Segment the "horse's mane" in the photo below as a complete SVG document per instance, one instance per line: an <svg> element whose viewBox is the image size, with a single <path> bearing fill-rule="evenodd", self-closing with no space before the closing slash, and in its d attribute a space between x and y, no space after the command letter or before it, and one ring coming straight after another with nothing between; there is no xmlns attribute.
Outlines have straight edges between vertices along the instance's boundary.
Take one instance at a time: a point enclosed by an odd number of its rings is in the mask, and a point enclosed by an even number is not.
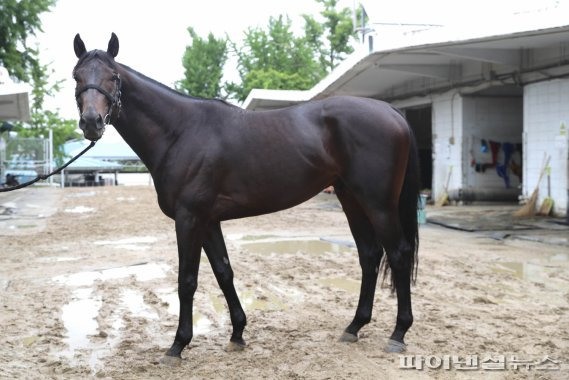
<svg viewBox="0 0 569 380"><path fill-rule="evenodd" d="M191 99L201 101L208 101L219 102L227 106L238 108L240 108L222 99L214 98L204 98L188 95L175 90L170 87L139 72L126 65L116 62L105 52L101 50L93 50L82 55L75 66L74 70L85 62L91 59L99 59L110 66L118 65L129 72L139 77L145 81L149 82L164 90L169 92L174 95L180 96Z"/></svg>

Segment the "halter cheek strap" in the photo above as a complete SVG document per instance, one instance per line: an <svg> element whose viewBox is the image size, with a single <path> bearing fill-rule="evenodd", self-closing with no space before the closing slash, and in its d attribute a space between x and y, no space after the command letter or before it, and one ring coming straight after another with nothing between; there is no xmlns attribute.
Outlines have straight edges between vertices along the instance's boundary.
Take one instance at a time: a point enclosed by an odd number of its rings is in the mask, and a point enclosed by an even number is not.
<svg viewBox="0 0 569 380"><path fill-rule="evenodd" d="M115 73L112 78L116 84L116 90L114 96L107 91L101 87L95 84L87 84L81 87L76 89L75 94L76 100L78 100L78 97L84 92L90 89L95 89L106 97L108 101L109 106L108 111L103 120L106 125L110 123L113 116L113 111L117 111L116 112L115 118L119 116L121 108L121 81L119 73Z"/></svg>

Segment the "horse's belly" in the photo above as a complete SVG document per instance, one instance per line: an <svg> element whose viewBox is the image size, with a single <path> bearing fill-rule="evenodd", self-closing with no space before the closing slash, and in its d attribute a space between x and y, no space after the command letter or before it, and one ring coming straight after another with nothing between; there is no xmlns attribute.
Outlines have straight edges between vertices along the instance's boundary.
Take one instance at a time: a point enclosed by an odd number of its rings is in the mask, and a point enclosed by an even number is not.
<svg viewBox="0 0 569 380"><path fill-rule="evenodd" d="M297 205L311 198L333 182L335 176L319 172L320 175L314 175L301 178L284 176L277 177L273 175L260 181L256 181L247 186L237 186L221 194L217 198L212 211L216 220L227 220L260 215L280 211Z"/></svg>

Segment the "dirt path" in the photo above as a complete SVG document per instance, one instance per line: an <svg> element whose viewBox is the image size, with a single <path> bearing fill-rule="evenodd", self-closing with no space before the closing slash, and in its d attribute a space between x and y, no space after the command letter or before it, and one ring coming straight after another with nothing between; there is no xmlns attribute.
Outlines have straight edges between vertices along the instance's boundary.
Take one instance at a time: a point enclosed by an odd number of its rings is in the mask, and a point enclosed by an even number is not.
<svg viewBox="0 0 569 380"><path fill-rule="evenodd" d="M235 283L248 317L248 326L244 336L249 346L242 352L224 352L231 332L225 302L204 255L195 302L195 336L179 369L164 368L158 361L172 341L177 324L177 257L173 223L160 213L152 187L113 187L72 189L41 189L34 195L59 200L53 215L34 213L29 200L14 201L0 196L0 327L0 378L220 378L227 379L272 378L348 379L429 378L569 378L569 270L567 246L519 240L497 240L475 234L430 225L422 226L418 283L413 289L415 322L407 336L408 355L431 356L431 367L446 355L456 355L463 361L470 355L479 357L475 371L461 371L457 360L450 369L400 369L400 356L381 351L395 323L396 301L388 289L377 289L373 321L361 331L359 342L347 345L336 340L353 316L357 303L360 271L345 219L333 196L321 195L299 207L276 214L222 224L235 274ZM548 357L553 371L516 368L511 356L534 363ZM481 362L486 358L498 359L504 354L506 371L488 370Z"/></svg>

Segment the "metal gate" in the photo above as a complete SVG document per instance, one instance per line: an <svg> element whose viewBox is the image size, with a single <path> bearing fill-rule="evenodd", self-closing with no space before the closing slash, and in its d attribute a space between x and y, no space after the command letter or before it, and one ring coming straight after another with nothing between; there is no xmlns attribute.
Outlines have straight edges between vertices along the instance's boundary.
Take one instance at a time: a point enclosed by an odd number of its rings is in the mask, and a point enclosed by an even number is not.
<svg viewBox="0 0 569 380"><path fill-rule="evenodd" d="M51 168L51 153L49 139L41 138L21 138L17 137L13 138L9 137L5 139L0 138L0 183L5 183L7 175L15 176L18 182L22 183L34 179L39 174L48 174Z"/></svg>

